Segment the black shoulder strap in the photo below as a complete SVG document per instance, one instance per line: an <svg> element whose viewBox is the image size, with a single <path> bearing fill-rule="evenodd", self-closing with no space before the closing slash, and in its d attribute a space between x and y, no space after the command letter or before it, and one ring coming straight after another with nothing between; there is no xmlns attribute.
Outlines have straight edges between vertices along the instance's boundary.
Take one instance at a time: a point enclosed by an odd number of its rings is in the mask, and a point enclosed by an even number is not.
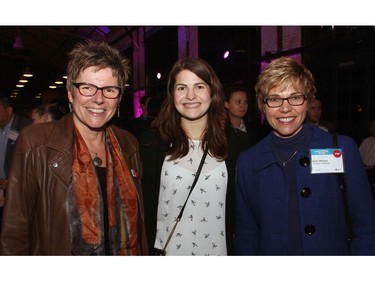
<svg viewBox="0 0 375 281"><path fill-rule="evenodd" d="M208 153L208 147L206 146L204 150L204 153L202 157L194 179L193 183L191 187L188 195L183 206L182 207L173 227L171 231L161 252L164 256L166 252L166 249L169 243L176 228L178 223L181 219L186 205L191 194L197 182L207 155Z"/></svg>
<svg viewBox="0 0 375 281"><path fill-rule="evenodd" d="M352 238L353 234L352 226L351 221L349 209L347 200L346 191L346 184L345 180L344 175L343 173L337 173L337 175L338 181L342 196L344 204L345 211L345 215L348 231L348 238L349 240ZM338 143L338 137L336 133L333 133L332 136L333 144L335 148L339 148Z"/></svg>

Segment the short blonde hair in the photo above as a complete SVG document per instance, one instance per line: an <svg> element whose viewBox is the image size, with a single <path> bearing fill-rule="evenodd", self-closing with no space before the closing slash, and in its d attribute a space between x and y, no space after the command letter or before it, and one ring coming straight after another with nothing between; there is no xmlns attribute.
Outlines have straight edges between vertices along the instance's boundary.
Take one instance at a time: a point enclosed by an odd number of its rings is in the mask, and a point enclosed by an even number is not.
<svg viewBox="0 0 375 281"><path fill-rule="evenodd" d="M258 78L255 88L258 107L260 111L263 111L264 105L264 98L267 97L270 90L276 87L282 86L284 85L286 87L292 85L303 93L307 95L308 102L314 98L316 93L316 89L314 85L314 78L311 72L302 64L291 58L287 57L282 57L277 59L276 59L269 64L267 66L261 73Z"/></svg>

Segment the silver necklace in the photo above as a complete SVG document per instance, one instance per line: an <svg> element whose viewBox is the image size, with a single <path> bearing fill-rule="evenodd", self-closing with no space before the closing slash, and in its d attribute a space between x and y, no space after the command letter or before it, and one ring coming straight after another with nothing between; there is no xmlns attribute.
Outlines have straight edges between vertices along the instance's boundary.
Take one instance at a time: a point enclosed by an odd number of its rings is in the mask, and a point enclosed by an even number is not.
<svg viewBox="0 0 375 281"><path fill-rule="evenodd" d="M103 162L101 158L100 158L96 152L93 152L90 150L91 153L95 154L95 157L93 159L93 163L95 167L99 167L101 166Z"/></svg>
<svg viewBox="0 0 375 281"><path fill-rule="evenodd" d="M297 149L291 156L288 160L284 161L280 159L278 155L275 153L274 153L277 159L281 162L283 167L285 167L286 164L295 156L299 149Z"/></svg>
<svg viewBox="0 0 375 281"><path fill-rule="evenodd" d="M94 156L93 162L94 166L99 167L102 165L102 160L98 155L97 157L97 153L95 153L95 158Z"/></svg>
<svg viewBox="0 0 375 281"><path fill-rule="evenodd" d="M103 162L101 158L99 157L97 153L90 150L91 153L95 154L95 157L93 159L93 163L95 167L99 167L101 166Z"/></svg>

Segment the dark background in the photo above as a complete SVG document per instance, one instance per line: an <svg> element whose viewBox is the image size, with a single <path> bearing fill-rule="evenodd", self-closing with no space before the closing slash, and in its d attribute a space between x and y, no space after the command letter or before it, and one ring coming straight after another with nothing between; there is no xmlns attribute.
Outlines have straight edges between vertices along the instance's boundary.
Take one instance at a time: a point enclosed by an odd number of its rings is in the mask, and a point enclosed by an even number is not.
<svg viewBox="0 0 375 281"><path fill-rule="evenodd" d="M258 75L261 61L268 60L284 55L298 53L302 54L302 61L314 74L318 91L317 96L323 101L323 118L336 123L339 133L350 135L358 142L368 133L367 128L369 119L375 115L375 30L373 26L301 26L301 47L291 50L283 50L276 53L261 55L261 47L260 26L198 26L199 56L207 61L213 66L224 85L243 84L248 88L252 96L249 111L249 118L253 119L257 114L254 96L254 85ZM13 100L19 110L24 110L35 104L58 99L66 99L65 84L53 90L47 87L59 76L65 73L67 54L73 47L75 43L89 38L93 40L103 40L121 49L131 60L133 51L132 31L143 27L145 34L145 53L146 93L152 95L163 95L166 88L168 70L178 57L177 42L177 26L0 26L0 93L14 96ZM133 91L137 90L130 84L122 101L122 108L125 118L133 116ZM14 94L16 84L26 66L30 67L34 75L23 89ZM21 37L23 48L14 48L15 37ZM233 51L230 59L225 60L222 55L226 49ZM156 79L156 72L162 73L161 80Z"/></svg>

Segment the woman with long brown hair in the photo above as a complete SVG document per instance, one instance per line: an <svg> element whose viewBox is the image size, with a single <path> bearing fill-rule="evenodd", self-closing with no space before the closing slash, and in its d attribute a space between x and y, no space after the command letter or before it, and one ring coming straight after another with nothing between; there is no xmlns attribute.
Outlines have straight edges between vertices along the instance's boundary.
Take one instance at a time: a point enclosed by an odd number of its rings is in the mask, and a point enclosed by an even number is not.
<svg viewBox="0 0 375 281"><path fill-rule="evenodd" d="M145 217L149 248L164 249L166 255L226 255L232 253L234 188L234 170L236 158L239 152L251 145L247 134L231 127L224 105L224 92L220 81L211 66L202 59L192 58L178 60L173 66L169 75L166 98L156 119L152 125L152 129L145 132L140 139L141 158L144 172L142 180L146 210ZM199 163L203 165L199 175ZM192 182L197 178L196 187Z"/></svg>

